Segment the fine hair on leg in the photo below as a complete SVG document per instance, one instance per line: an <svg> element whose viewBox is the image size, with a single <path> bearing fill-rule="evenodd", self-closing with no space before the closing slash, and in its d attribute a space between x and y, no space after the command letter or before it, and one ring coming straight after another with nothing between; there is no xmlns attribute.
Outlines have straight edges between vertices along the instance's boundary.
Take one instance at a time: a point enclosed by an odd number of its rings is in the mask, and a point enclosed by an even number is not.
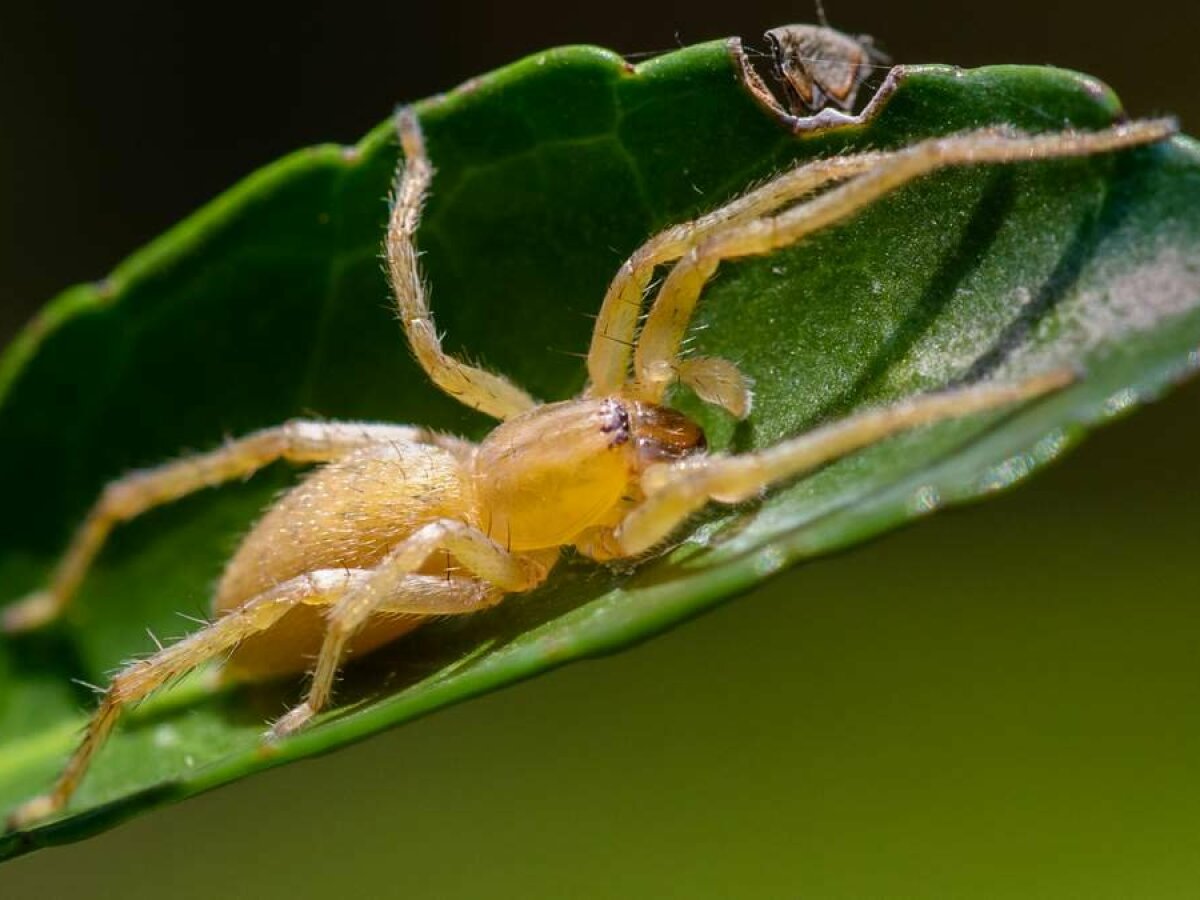
<svg viewBox="0 0 1200 900"><path fill-rule="evenodd" d="M28 802L14 812L8 820L9 827L17 827L53 814L66 806L89 767L95 754L105 742L125 709L143 699L151 693L209 660L228 652L244 639L267 630L299 603L330 602L368 574L362 570L321 570L292 579L236 608L198 631L142 660L129 664L114 676L97 709L86 726L83 739L50 792Z"/></svg>
<svg viewBox="0 0 1200 900"><path fill-rule="evenodd" d="M637 326L641 316L644 296L657 267L678 259L723 229L761 217L798 200L820 188L869 170L882 158L881 154L864 153L815 161L787 171L725 205L694 220L669 227L640 246L619 269L605 295L594 329L588 356L589 396L605 396L619 391L628 380Z"/></svg>
<svg viewBox="0 0 1200 900"><path fill-rule="evenodd" d="M616 531L616 539L626 555L638 555L660 542L691 515L711 501L729 504L745 501L776 484L910 429L1031 400L1069 385L1076 378L1073 370L1061 369L1038 375L1015 385L978 385L918 396L890 406L867 410L756 452L733 456L710 456L661 465L647 472L642 482L647 498L624 519Z"/></svg>
<svg viewBox="0 0 1200 900"><path fill-rule="evenodd" d="M415 238L424 203L434 171L426 153L423 136L414 111L406 106L397 113L396 123L404 159L393 202L386 238L387 265L399 315L410 347L420 366L439 389L465 405L500 420L508 419L532 408L538 404L529 394L504 377L465 363L443 351L427 300L427 293L419 267Z"/></svg>
<svg viewBox="0 0 1200 900"><path fill-rule="evenodd" d="M361 448L385 442L459 444L422 428L366 423L333 423L297 420L250 434L211 451L192 455L152 468L136 471L107 484L53 572L49 586L26 597L3 612L3 629L10 632L32 629L57 618L68 605L114 527L195 492L248 476L279 459L305 464L330 462Z"/></svg>
<svg viewBox="0 0 1200 900"><path fill-rule="evenodd" d="M350 591L330 609L325 638L319 652L307 699L274 724L271 735L277 738L300 729L328 703L346 645L374 613L386 609L389 613L428 616L469 614L496 603L507 593L525 591L544 581L557 554L513 554L477 529L456 520L444 519L428 523L396 546L363 582ZM444 590L414 590L413 575L433 554L447 551L470 577L457 576L443 581Z"/></svg>
<svg viewBox="0 0 1200 900"><path fill-rule="evenodd" d="M1115 151L1161 140L1176 132L1175 120L1164 119L1128 123L1095 132L1061 132L1029 136L1007 128L991 128L925 141L901 150L876 156L870 168L843 184L776 215L729 223L717 228L702 242L687 252L671 270L655 298L639 336L634 355L635 383L631 393L639 399L660 403L668 387L680 377L679 350L703 288L722 261L773 252L851 216L910 181L943 168L966 165L1008 163L1076 157Z"/></svg>

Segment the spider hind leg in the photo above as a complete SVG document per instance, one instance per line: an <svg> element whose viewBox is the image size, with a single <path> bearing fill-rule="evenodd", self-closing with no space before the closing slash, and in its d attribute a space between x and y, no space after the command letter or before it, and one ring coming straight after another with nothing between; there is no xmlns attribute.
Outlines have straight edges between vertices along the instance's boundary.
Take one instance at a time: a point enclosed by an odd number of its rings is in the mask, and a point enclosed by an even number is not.
<svg viewBox="0 0 1200 900"><path fill-rule="evenodd" d="M4 609L0 629L12 633L32 630L58 618L70 603L113 529L154 509L204 489L249 476L279 459L302 464L330 462L361 448L381 443L443 443L454 452L456 442L419 427L296 420L277 426L263 429L207 452L190 455L152 468L135 471L108 483L53 571L49 585Z"/></svg>
<svg viewBox="0 0 1200 900"><path fill-rule="evenodd" d="M322 570L292 579L250 600L201 629L145 659L131 663L114 676L97 709L85 727L83 739L69 760L51 791L24 803L10 815L7 822L9 829L20 828L53 815L65 808L88 770L96 753L106 741L125 710L175 679L232 650L244 639L268 630L299 603L332 603L365 574L362 570Z"/></svg>

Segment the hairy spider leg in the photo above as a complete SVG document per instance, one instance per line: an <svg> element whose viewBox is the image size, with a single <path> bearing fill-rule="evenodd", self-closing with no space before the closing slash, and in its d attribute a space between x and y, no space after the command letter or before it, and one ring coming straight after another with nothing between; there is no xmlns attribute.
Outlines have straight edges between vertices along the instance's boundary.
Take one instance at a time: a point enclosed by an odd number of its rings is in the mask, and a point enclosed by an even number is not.
<svg viewBox="0 0 1200 900"><path fill-rule="evenodd" d="M461 454L467 445L458 439L441 436L422 428L362 423L331 423L307 421L295 421L261 430L208 452L192 455L149 469L135 471L108 484L75 535L51 577L49 586L22 599L3 611L2 628L10 633L32 629L58 617L71 601L87 571L114 527L158 507L182 498L196 491L248 476L278 459L302 463L327 463L355 450L385 442L438 444Z"/></svg>
<svg viewBox="0 0 1200 900"><path fill-rule="evenodd" d="M140 701L154 691L211 659L231 650L244 638L269 629L297 604L326 604L334 602L352 585L364 579L367 570L318 570L292 579L252 599L196 632L142 660L131 663L114 676L97 710L87 724L82 741L68 762L51 791L26 802L10 815L7 824L11 830L42 819L63 809L77 789L95 754L108 737L125 708ZM437 591L444 579L424 575Z"/></svg>
<svg viewBox="0 0 1200 900"><path fill-rule="evenodd" d="M406 107L397 112L396 125L405 159L394 199L386 239L387 264L398 310L409 345L420 366L439 389L465 405L500 420L505 420L535 407L538 403L529 394L504 377L467 364L443 351L428 303L425 287L419 267L415 238L425 199L434 171L427 154L422 133L414 111Z"/></svg>
<svg viewBox="0 0 1200 900"><path fill-rule="evenodd" d="M376 612L386 608L388 612L430 616L469 614L498 603L507 593L527 591L544 581L558 555L557 550L528 553L511 553L476 528L456 520L442 519L423 526L394 548L369 576L350 590L328 612L326 636L320 650L307 698L274 724L269 736L279 739L304 727L329 701L336 672L341 665L346 644ZM432 555L447 551L474 579L454 577L459 589L441 594L415 594L404 588L413 575ZM464 590L462 585L474 585L475 590Z"/></svg>
<svg viewBox="0 0 1200 900"><path fill-rule="evenodd" d="M659 403L671 383L689 377L687 361L679 360L680 347L702 289L722 261L770 253L851 216L888 193L923 175L951 166L1043 160L1091 155L1157 142L1176 133L1176 122L1168 118L1122 124L1095 132L1066 132L1029 136L1004 128L990 128L927 141L876 157L873 165L863 174L808 201L773 216L737 221L714 229L704 242L690 249L671 270L654 300L638 339L634 357L635 381L632 392L637 399Z"/></svg>
<svg viewBox="0 0 1200 900"><path fill-rule="evenodd" d="M595 325L587 360L589 379L588 396L608 396L620 392L629 379L636 330L641 316L645 294L657 267L678 259L724 229L758 218L800 199L825 185L860 174L875 166L883 155L871 152L816 161L790 170L716 210L690 221L669 227L656 235L636 250L617 272L606 293Z"/></svg>
<svg viewBox="0 0 1200 900"><path fill-rule="evenodd" d="M966 387L920 396L886 407L868 410L756 452L735 456L714 455L657 466L645 473L642 484L647 498L625 518L615 531L616 542L626 555L639 555L663 540L686 519L711 501L732 505L753 498L769 487L909 429L1023 402L1063 388L1075 378L1073 371L1064 369L1041 374L1014 385L986 385Z"/></svg>

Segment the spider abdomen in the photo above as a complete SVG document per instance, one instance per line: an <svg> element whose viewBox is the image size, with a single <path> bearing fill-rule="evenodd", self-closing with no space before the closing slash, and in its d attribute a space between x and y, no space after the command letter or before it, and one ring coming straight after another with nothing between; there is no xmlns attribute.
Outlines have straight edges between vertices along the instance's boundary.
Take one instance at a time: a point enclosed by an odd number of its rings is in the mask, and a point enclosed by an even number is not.
<svg viewBox="0 0 1200 900"><path fill-rule="evenodd" d="M460 519L472 506L469 483L459 459L441 447L419 444L388 444L360 451L316 470L271 507L246 536L225 569L214 599L214 612L219 616L286 580L322 569L373 569L390 550L424 524L445 517ZM227 670L236 677L255 680L305 671L318 649L325 626L321 598L315 595L312 602L295 608L269 630L240 643L229 661ZM417 627L423 620L418 617L378 616L351 643L352 652L365 653ZM449 559L443 554L435 554L421 570L425 574L445 574Z"/></svg>

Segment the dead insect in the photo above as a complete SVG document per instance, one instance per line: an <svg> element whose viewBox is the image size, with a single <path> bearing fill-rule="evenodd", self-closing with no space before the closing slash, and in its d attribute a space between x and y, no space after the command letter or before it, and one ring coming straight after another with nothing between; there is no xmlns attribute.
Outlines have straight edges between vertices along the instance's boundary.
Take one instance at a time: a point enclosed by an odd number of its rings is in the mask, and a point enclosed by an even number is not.
<svg viewBox="0 0 1200 900"><path fill-rule="evenodd" d="M872 76L875 66L888 64L891 60L874 46L873 39L868 35L850 36L823 25L789 25L767 31L765 37L771 49L775 74L783 87L791 112L795 115L811 114L821 111L831 102L846 112L852 111L859 89Z"/></svg>
<svg viewBox="0 0 1200 900"><path fill-rule="evenodd" d="M8 820L16 828L61 812L125 708L206 661L221 659L226 672L251 681L304 671L316 660L306 699L275 723L266 737L274 741L308 725L329 703L336 674L348 653L365 653L437 617L473 613L544 583L564 546L600 562L636 557L654 548L708 502L736 504L812 468L910 428L1028 400L1068 384L1071 371L1046 371L1015 384L982 384L930 394L862 413L743 456L708 453L700 426L663 403L668 388L681 381L705 401L744 418L751 409L750 384L732 361L683 355L680 347L704 285L724 260L771 253L854 214L910 180L944 167L1082 156L1158 141L1174 133L1172 121L1135 122L1100 131L1024 135L1005 129L987 129L919 143L900 150L835 157L801 165L705 216L667 229L639 248L617 273L600 308L586 362L591 382L579 398L544 405L502 376L482 370L445 353L429 310L414 241L432 171L415 113L404 109L396 120L405 159L385 240L390 276L406 338L419 364L441 391L502 422L478 445L409 425L296 422L263 430L209 452L122 477L105 487L45 589L6 611L4 626L10 633L34 627L61 614L114 526L203 488L248 476L276 459L324 465L270 508L233 555L215 592L213 622L116 674L52 791L21 806ZM642 323L642 306L656 268L674 263ZM813 82L848 101L854 84L823 72Z"/></svg>
<svg viewBox="0 0 1200 900"><path fill-rule="evenodd" d="M770 58L773 75L782 87L784 104L780 102L753 66L739 37L729 39L729 49L741 81L754 100L770 114L795 133L818 132L842 126L862 125L875 116L898 87L905 74L901 66L890 67L870 100L859 113L853 112L859 92L877 68L889 65L890 59L875 46L872 38L866 35L850 36L829 27L819 4L822 25L788 25L769 30L764 36L770 47Z"/></svg>

